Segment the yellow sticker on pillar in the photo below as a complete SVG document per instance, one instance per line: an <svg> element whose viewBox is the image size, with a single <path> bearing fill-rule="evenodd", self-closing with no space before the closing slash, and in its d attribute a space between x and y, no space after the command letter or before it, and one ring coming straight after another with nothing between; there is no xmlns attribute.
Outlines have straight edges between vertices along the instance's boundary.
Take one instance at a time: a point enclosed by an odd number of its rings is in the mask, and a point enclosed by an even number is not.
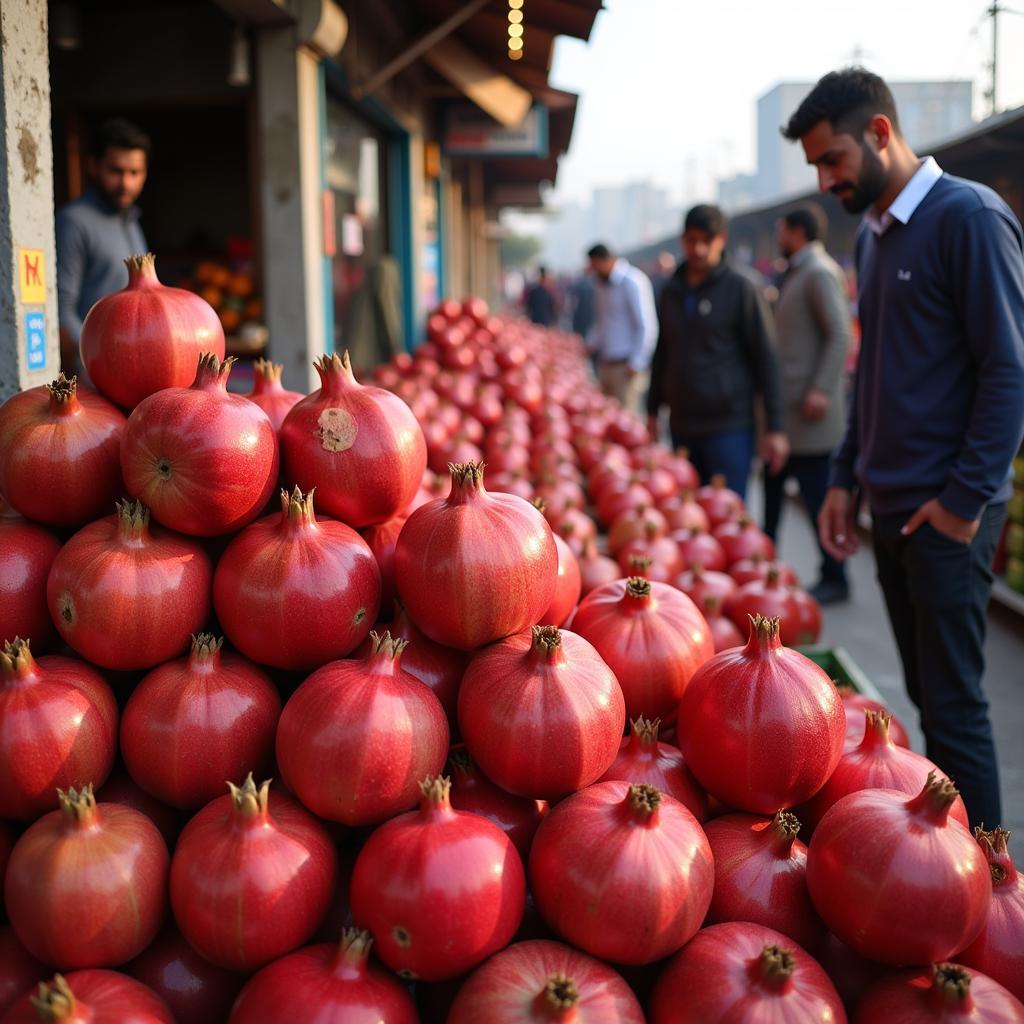
<svg viewBox="0 0 1024 1024"><path fill-rule="evenodd" d="M26 305L45 305L46 301L45 266L44 254L42 250L19 248L19 274L21 302Z"/></svg>

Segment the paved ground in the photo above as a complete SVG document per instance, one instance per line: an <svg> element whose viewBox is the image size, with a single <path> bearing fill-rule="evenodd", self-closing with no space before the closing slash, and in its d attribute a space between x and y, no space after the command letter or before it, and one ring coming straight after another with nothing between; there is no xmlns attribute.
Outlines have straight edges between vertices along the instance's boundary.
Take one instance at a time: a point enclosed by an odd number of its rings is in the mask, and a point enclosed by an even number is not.
<svg viewBox="0 0 1024 1024"><path fill-rule="evenodd" d="M990 609L987 657L986 689L989 696L1000 761L1004 816L1003 826L1016 831L1010 847L1018 864L1024 862L1024 617L994 604ZM899 660L879 588L875 580L873 555L863 548L851 563L853 597L849 603L826 609L822 642L844 647L881 692L895 713L909 729L915 750L923 752L923 741L916 721L916 713L905 694ZM780 556L792 563L804 581L814 583L819 556L803 509L788 502L781 535ZM750 505L760 513L760 497L752 493Z"/></svg>

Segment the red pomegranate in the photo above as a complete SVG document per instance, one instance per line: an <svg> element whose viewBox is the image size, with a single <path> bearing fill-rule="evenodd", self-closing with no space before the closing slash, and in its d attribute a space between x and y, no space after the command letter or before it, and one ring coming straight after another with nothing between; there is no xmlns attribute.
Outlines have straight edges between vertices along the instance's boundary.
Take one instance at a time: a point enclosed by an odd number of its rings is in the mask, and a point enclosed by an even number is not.
<svg viewBox="0 0 1024 1024"><path fill-rule="evenodd" d="M31 640L40 654L52 647L55 630L47 608L46 589L48 574L62 544L52 533L16 515L5 512L6 507L0 497L0 641L20 636Z"/></svg>
<svg viewBox="0 0 1024 1024"><path fill-rule="evenodd" d="M181 810L198 809L222 794L225 778L241 777L249 765L262 771L270 766L281 701L270 678L252 662L229 651L222 651L223 639L204 633L194 636L188 657L169 662L149 672L133 691L125 706L120 733L121 752L132 779L160 801Z"/></svg>
<svg viewBox="0 0 1024 1024"><path fill-rule="evenodd" d="M103 394L122 408L131 409L148 396L162 389L187 387L194 377L196 362L202 353L212 353L222 360L225 354L225 338L220 320L210 305L193 292L164 286L157 280L154 255L148 254L126 259L129 280L126 288L100 299L89 312L82 326L80 343L82 359L89 376Z"/></svg>
<svg viewBox="0 0 1024 1024"><path fill-rule="evenodd" d="M294 405L305 397L302 393L285 389L281 382L284 365L260 358L253 363L254 377L253 390L245 397L258 406L266 413L276 431L279 430L287 414Z"/></svg>
<svg viewBox="0 0 1024 1024"><path fill-rule="evenodd" d="M200 536L214 536L238 531L261 513L278 483L279 460L277 434L265 412L243 397L226 391L233 358L221 360L207 352L200 357L192 386L165 389L139 402L129 418L121 444L121 465L127 491L148 506L159 523L183 533Z"/></svg>
<svg viewBox="0 0 1024 1024"><path fill-rule="evenodd" d="M233 539L218 562L213 584L213 596L218 618L232 645L252 660L279 668L308 670L351 653L366 638L378 614L380 598L380 570L370 548L353 529L335 520L315 515L313 491L304 495L297 488L291 493L281 491L281 513L256 521Z"/></svg>
<svg viewBox="0 0 1024 1024"><path fill-rule="evenodd" d="M41 657L38 662L32 656L28 642L18 638L4 644L0 657L0 817L32 821L53 808L55 788L69 788L83 778L94 779L100 786L110 774L116 752L118 711L114 696L103 677L85 662L58 656Z"/></svg>
<svg viewBox="0 0 1024 1024"><path fill-rule="evenodd" d="M824 785L841 757L845 732L845 717L837 690L824 671L804 656L781 645L777 618L752 617L748 644L715 655L695 672L684 692L679 710L679 745L692 772L707 790L728 806L760 814L771 814L807 800Z"/></svg>
<svg viewBox="0 0 1024 1024"><path fill-rule="evenodd" d="M371 632L371 652L365 659L332 661L309 676L288 700L278 724L276 747L278 766L286 783L302 802L319 817L352 826L376 824L416 805L420 781L441 771L449 750L449 735L446 717L437 696L424 684L401 668L400 659L407 642Z"/></svg>
<svg viewBox="0 0 1024 1024"><path fill-rule="evenodd" d="M188 647L190 635L200 632L209 617L212 574L209 556L199 542L151 524L149 510L138 502L118 503L116 515L88 524L71 537L56 556L47 581L47 602L50 614L64 640L80 655L99 666L121 670L150 668L179 654Z"/></svg>
<svg viewBox="0 0 1024 1024"><path fill-rule="evenodd" d="M469 662L460 687L458 707L460 731L473 758L493 781L513 794L536 799L555 799L583 788L598 780L615 758L625 722L624 700L616 678L591 644L573 632L552 626L536 626L484 648Z"/></svg>
<svg viewBox="0 0 1024 1024"><path fill-rule="evenodd" d="M689 598L669 585L634 576L607 584L593 591L581 602L573 619L573 631L591 642L619 680L626 702L626 713L631 718L643 716L673 720L681 697L695 672L713 653L713 643L705 620Z"/></svg>
<svg viewBox="0 0 1024 1024"><path fill-rule="evenodd" d="M286 481L305 490L317 488L320 508L356 529L387 521L407 509L418 491L427 461L426 443L420 426L403 400L381 388L361 385L355 380L347 351L340 357L336 354L322 357L316 364L322 387L293 406L279 430Z"/></svg>
<svg viewBox="0 0 1024 1024"><path fill-rule="evenodd" d="M14 509L31 520L54 526L78 526L100 517L122 493L119 451L126 420L123 413L100 395L77 386L77 377L66 378L62 374L51 384L26 390L9 398L0 408L0 491Z"/></svg>
<svg viewBox="0 0 1024 1024"><path fill-rule="evenodd" d="M617 757L599 781L619 781L649 785L677 799L701 822L706 818L708 810L707 795L693 777L678 749L658 739L660 722L657 718L650 720L640 717L631 722L631 734L621 741Z"/></svg>

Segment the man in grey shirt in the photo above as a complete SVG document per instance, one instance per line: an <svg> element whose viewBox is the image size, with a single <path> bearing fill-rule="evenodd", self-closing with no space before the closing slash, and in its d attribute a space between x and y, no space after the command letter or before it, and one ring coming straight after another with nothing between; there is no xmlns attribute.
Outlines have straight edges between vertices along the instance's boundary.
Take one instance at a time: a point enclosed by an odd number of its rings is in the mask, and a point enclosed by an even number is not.
<svg viewBox="0 0 1024 1024"><path fill-rule="evenodd" d="M125 287L128 279L124 261L128 256L146 253L147 244L139 223L139 209L135 204L145 184L151 141L138 127L122 119L110 119L100 124L93 137L88 167L92 182L83 195L61 208L56 217L57 272L62 369L67 373L82 373L78 347L83 320L93 304L102 297Z"/></svg>
<svg viewBox="0 0 1024 1024"><path fill-rule="evenodd" d="M844 378L847 354L851 341L851 319L842 271L823 248L828 221L820 207L808 205L789 210L778 224L778 244L789 266L782 280L775 317L784 406L784 427L790 443L790 458L778 473L764 475L764 530L775 541L782 512L785 480L795 478L811 522L816 523L828 487L830 456L844 436L846 425ZM820 578L810 591L822 605L847 600L849 593L844 565L821 546Z"/></svg>

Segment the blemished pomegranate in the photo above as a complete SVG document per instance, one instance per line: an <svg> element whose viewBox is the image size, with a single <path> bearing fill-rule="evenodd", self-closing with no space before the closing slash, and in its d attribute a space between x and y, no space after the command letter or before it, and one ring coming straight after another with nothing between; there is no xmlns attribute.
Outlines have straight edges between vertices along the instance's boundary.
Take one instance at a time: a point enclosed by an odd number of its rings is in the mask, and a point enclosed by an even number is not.
<svg viewBox="0 0 1024 1024"><path fill-rule="evenodd" d="M406 510L417 494L427 462L426 442L420 424L402 399L383 389L356 382L347 352L322 357L315 365L321 380L321 388L292 406L279 430L285 481L306 491L316 487L320 509L356 529L387 521Z"/></svg>

